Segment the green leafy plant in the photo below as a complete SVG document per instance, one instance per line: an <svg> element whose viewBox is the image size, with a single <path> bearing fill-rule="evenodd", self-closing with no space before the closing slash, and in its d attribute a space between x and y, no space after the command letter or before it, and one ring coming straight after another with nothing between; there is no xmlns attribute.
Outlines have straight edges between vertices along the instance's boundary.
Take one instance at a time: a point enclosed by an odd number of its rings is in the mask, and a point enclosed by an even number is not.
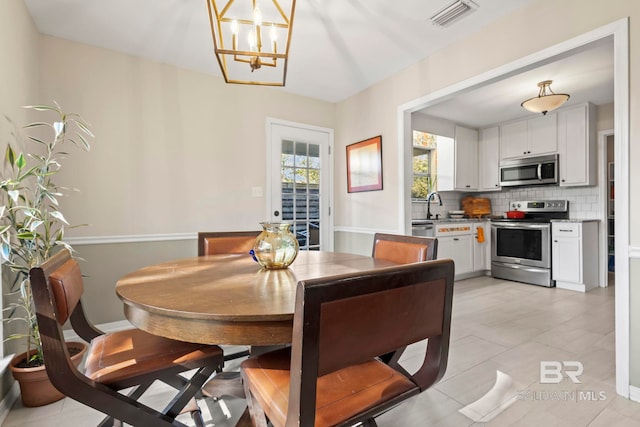
<svg viewBox="0 0 640 427"><path fill-rule="evenodd" d="M59 208L59 199L69 190L59 186L54 180L62 165L62 160L69 154L62 149L64 145L70 143L86 151L91 149L87 139L94 136L85 121L77 114L64 113L55 101L53 106L29 106L25 108L56 116L53 122L34 122L23 127L36 135L23 136L21 129L5 116L14 129L12 143L7 143L4 164L0 172L0 254L6 266L13 273L9 296L10 302L4 310L4 321L10 323L24 323L20 331L10 334L5 340L25 339L28 365L33 366L42 365L41 343L34 310L29 279L29 270L45 261L58 249L62 247L73 250L70 245L64 242L64 230L70 226Z"/></svg>

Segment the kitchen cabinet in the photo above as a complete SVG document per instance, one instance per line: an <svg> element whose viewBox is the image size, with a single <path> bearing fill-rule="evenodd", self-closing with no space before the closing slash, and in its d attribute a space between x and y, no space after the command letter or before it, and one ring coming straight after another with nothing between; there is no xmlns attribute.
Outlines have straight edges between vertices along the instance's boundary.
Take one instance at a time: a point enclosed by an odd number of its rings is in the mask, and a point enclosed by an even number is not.
<svg viewBox="0 0 640 427"><path fill-rule="evenodd" d="M478 130L457 126L455 128L455 136L454 140L438 142L437 187L438 191L476 191L478 188Z"/></svg>
<svg viewBox="0 0 640 427"><path fill-rule="evenodd" d="M450 258L454 260L455 266L455 275L457 279L466 278L483 274L490 269L489 256L490 258L490 249L488 223L484 222L448 222L436 223L435 230L435 235L438 239L438 259L443 259ZM478 242L478 227L482 227L485 237L484 242Z"/></svg>
<svg viewBox="0 0 640 427"><path fill-rule="evenodd" d="M568 222L558 221L560 222L552 222L552 278L555 282L557 288L585 292L598 286L598 221Z"/></svg>
<svg viewBox="0 0 640 427"><path fill-rule="evenodd" d="M490 270L490 225L487 221L483 223L473 223L473 237L474 235L473 244L473 271L479 271Z"/></svg>
<svg viewBox="0 0 640 427"><path fill-rule="evenodd" d="M455 190L478 190L478 130L466 128L460 126L456 126L455 131Z"/></svg>
<svg viewBox="0 0 640 427"><path fill-rule="evenodd" d="M450 258L454 260L455 266L455 273L456 277L463 274L471 273L473 270L473 237L471 233L467 235L463 235L442 237L438 237L438 259L443 259Z"/></svg>
<svg viewBox="0 0 640 427"><path fill-rule="evenodd" d="M595 119L595 109L592 104L586 103L575 107L558 110L558 143L560 186L591 186L597 184L597 177Z"/></svg>
<svg viewBox="0 0 640 427"><path fill-rule="evenodd" d="M491 191L500 190L499 159L500 161L499 127L496 126L488 128L479 130L478 154L478 189L481 191Z"/></svg>
<svg viewBox="0 0 640 427"><path fill-rule="evenodd" d="M542 115L527 119L507 123L500 125L500 159L507 159L511 158L533 156L556 153L558 145L557 138L557 117L556 113L549 113L546 115Z"/></svg>

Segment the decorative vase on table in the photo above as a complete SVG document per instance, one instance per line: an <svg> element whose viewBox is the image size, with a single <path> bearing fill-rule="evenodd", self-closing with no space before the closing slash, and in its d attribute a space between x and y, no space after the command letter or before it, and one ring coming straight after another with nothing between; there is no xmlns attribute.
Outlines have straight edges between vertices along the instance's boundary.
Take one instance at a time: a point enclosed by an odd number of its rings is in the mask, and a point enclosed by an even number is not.
<svg viewBox="0 0 640 427"><path fill-rule="evenodd" d="M290 229L291 224L285 223L281 223L261 222L263 230L256 240L253 249L253 253L256 260L260 265L267 269L283 269L288 267L296 258L299 250L299 246L298 242Z"/></svg>

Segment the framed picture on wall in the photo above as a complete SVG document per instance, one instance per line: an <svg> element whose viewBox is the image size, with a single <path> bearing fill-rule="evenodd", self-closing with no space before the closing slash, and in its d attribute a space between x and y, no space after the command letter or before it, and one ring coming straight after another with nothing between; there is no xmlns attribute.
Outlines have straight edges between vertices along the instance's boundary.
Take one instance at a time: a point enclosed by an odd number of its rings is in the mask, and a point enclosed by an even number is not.
<svg viewBox="0 0 640 427"><path fill-rule="evenodd" d="M346 146L347 175L348 193L368 191L382 190L383 186L382 175L382 159L381 144L382 140L381 136L377 136Z"/></svg>

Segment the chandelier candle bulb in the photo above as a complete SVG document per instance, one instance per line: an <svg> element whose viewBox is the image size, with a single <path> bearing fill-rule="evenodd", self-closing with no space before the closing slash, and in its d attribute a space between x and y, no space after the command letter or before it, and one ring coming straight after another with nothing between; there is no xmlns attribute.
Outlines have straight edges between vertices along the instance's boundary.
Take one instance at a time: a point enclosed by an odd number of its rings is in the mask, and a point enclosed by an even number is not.
<svg viewBox="0 0 640 427"><path fill-rule="evenodd" d="M237 39L239 31L238 20L234 19L231 24L232 40L232 44L233 50L237 50Z"/></svg>
<svg viewBox="0 0 640 427"><path fill-rule="evenodd" d="M276 28L274 24L272 24L270 34L273 46L273 52L274 54L277 53L277 33Z"/></svg>

